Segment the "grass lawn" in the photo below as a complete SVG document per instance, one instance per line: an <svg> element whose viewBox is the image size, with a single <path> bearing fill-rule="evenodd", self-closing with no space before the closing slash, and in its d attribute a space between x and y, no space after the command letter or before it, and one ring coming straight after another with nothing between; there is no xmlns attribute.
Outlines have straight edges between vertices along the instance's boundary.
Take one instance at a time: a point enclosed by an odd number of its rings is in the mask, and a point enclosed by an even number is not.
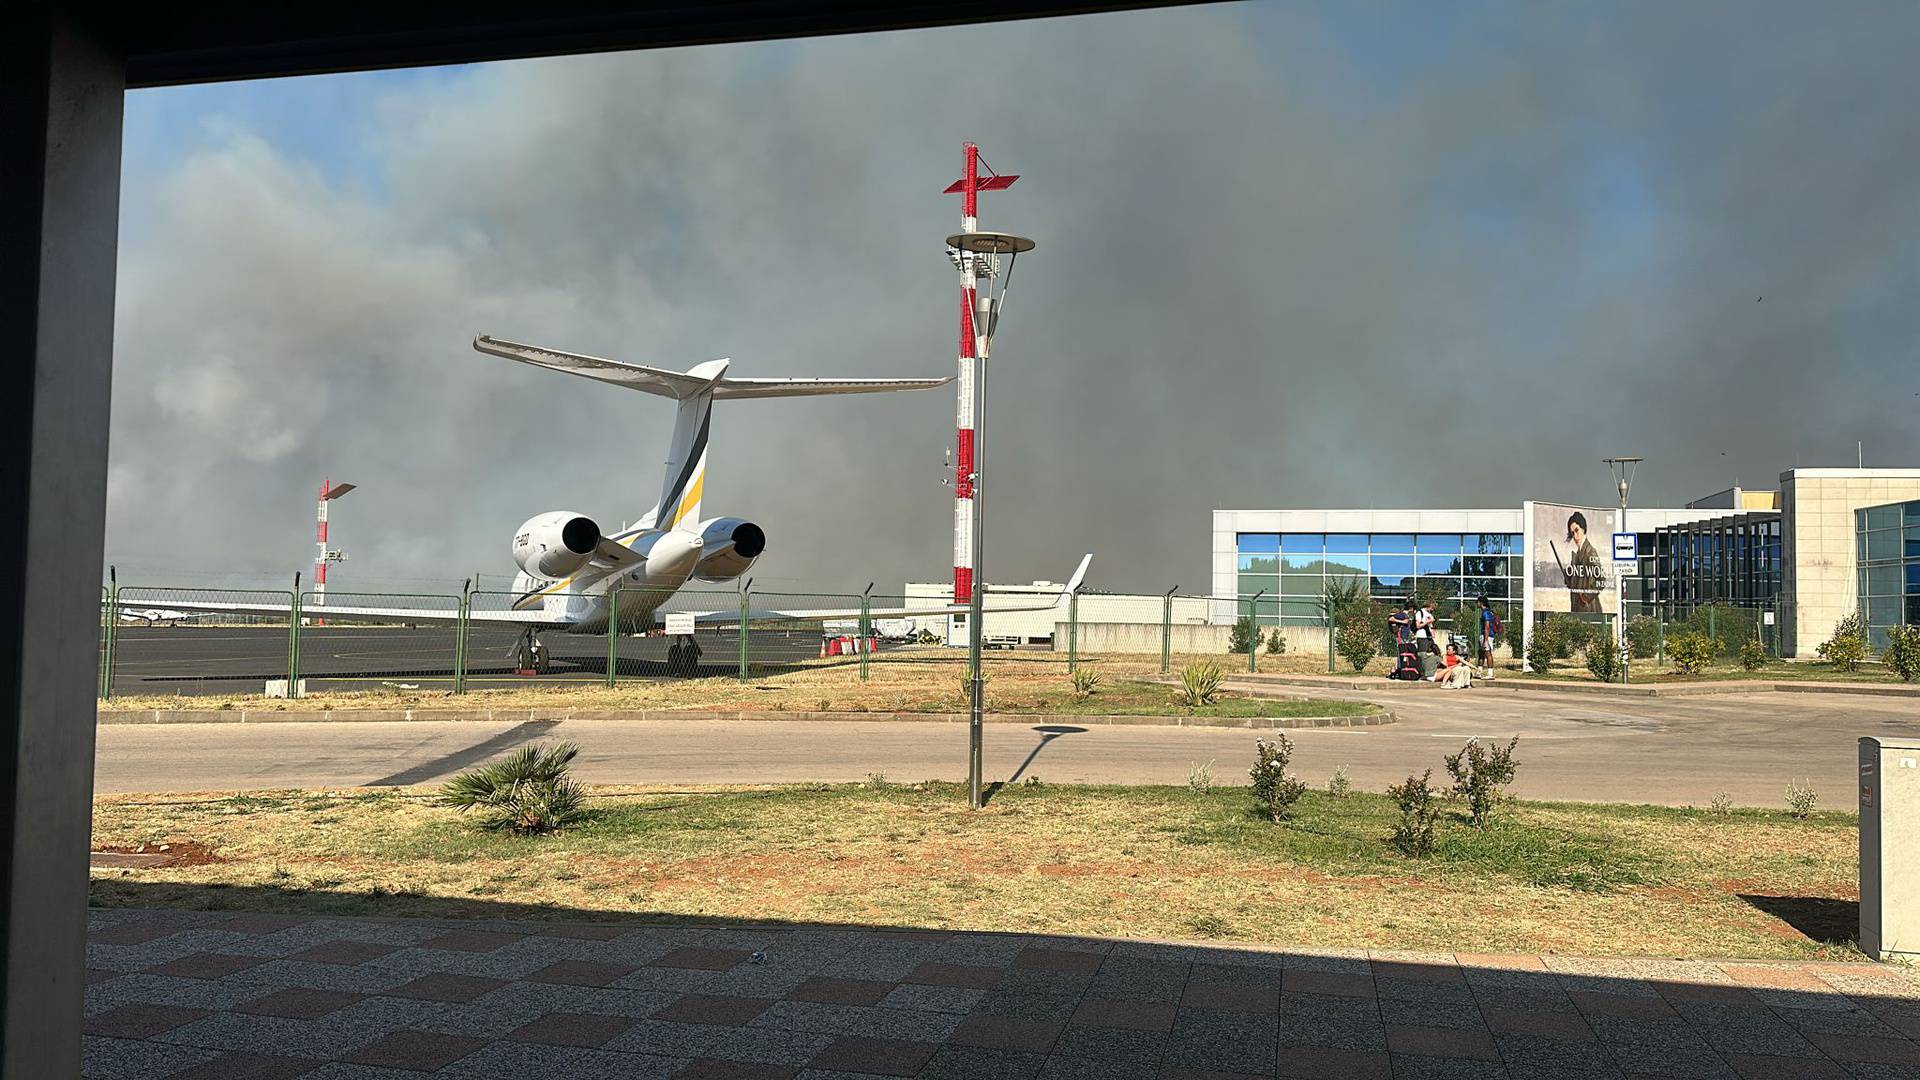
<svg viewBox="0 0 1920 1080"><path fill-rule="evenodd" d="M957 712L967 708L961 692L966 656L942 649L889 652L870 666L870 678L861 681L857 664L835 662L745 681L723 676L697 679L629 681L614 687L583 683L475 690L463 694L383 688L361 692L311 693L298 700L213 695L121 696L99 704L102 712L192 709L313 710L360 708L573 708L585 710L697 708L851 712ZM1147 681L1159 675L1158 657L1083 657L1082 666L1099 672L1103 679L1091 697L1076 701L1063 653L1011 653L987 661L988 703L991 711L1029 714L1247 717L1352 716L1379 712L1378 706L1358 702L1255 699L1225 691L1214 705L1189 708L1179 703L1177 687ZM1244 669L1245 657L1178 657L1172 660L1176 674L1189 660L1215 662L1229 676Z"/></svg>
<svg viewBox="0 0 1920 1080"><path fill-rule="evenodd" d="M1850 958L1856 879L1855 817L1825 812L1799 822L1780 812L1694 810L1553 803L1508 803L1485 831L1448 818L1436 856L1408 859L1386 842L1397 811L1383 795L1308 793L1288 826L1259 820L1244 789L1019 786L998 792L985 812L968 812L958 786L877 784L670 792L613 789L594 793L590 820L545 839L489 834L417 794L299 792L219 798L108 796L96 801L94 846L127 850L165 842L198 865L93 871L94 904L404 916L778 920L1444 950L1770 958Z"/></svg>
<svg viewBox="0 0 1920 1080"><path fill-rule="evenodd" d="M1763 682L1816 681L1902 685L1901 680L1890 669L1878 664L1868 664L1853 672L1842 671L1824 662L1770 662L1750 671L1733 662L1716 663L1700 673L1684 674L1674 670L1671 661L1659 662L1652 659L1640 659L1633 662L1631 678L1634 682L1649 683L1724 681L1759 681ZM1512 672L1511 677L1526 680L1544 678L1560 681L1597 682L1580 659L1556 662L1549 674Z"/></svg>

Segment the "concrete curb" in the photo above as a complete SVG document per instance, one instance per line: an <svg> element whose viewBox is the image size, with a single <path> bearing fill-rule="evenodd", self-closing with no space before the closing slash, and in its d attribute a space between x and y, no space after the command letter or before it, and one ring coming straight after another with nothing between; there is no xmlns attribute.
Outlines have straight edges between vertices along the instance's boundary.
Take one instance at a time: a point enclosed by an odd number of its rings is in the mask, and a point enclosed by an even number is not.
<svg viewBox="0 0 1920 1080"><path fill-rule="evenodd" d="M99 712L97 723L115 725L406 722L666 721L837 721L965 724L969 718L967 713L883 712L850 712L674 709L666 710L502 709L366 709L298 710L196 709ZM1279 729L1381 726L1397 720L1390 710L1383 709L1377 713L1354 716L1259 717L1205 717L1145 715L1010 714L989 712L985 721L994 724L1213 727L1252 729Z"/></svg>
<svg viewBox="0 0 1920 1080"><path fill-rule="evenodd" d="M1472 688L1517 691L1535 690L1566 693L1641 698L1709 696L1775 692L1792 693L1826 693L1920 698L1920 686L1860 683L1790 682L1751 680L1629 685L1544 681L1523 677L1476 679ZM1392 680L1379 676L1350 677L1245 674L1227 677L1227 685L1239 690L1257 692L1261 689L1302 688L1331 688L1368 691L1415 692L1428 684Z"/></svg>

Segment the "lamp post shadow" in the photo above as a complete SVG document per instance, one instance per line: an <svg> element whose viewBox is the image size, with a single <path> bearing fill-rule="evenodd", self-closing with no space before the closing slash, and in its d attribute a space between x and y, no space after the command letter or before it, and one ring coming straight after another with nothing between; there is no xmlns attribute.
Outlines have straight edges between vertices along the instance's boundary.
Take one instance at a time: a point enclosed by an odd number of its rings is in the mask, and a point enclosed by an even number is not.
<svg viewBox="0 0 1920 1080"><path fill-rule="evenodd" d="M1089 730L1083 727L1066 725L1041 725L1030 729L1040 733L1041 737L1036 745L1006 781L996 781L990 784L983 793L982 804L984 805L1003 788L1019 781L1041 752L1050 742L1064 735L1084 732Z"/></svg>

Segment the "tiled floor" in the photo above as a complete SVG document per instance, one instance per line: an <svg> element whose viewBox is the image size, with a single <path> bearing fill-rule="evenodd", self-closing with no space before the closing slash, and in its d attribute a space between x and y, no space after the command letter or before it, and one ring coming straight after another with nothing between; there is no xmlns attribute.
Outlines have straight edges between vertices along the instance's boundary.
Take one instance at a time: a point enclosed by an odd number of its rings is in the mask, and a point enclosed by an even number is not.
<svg viewBox="0 0 1920 1080"><path fill-rule="evenodd" d="M1895 967L1257 949L997 934L401 921L116 910L93 912L88 959L86 1075L97 1080L407 1080L435 1073L478 1080L681 1077L840 1080L863 1077L1229 1080L1236 1077L1365 1078L1541 1077L1920 1078L1920 975Z"/></svg>

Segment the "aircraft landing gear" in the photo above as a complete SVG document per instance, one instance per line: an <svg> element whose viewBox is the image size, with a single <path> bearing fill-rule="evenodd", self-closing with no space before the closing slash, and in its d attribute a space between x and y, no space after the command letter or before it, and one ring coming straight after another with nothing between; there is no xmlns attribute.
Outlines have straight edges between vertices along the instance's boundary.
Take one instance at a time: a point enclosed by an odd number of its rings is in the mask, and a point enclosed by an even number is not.
<svg viewBox="0 0 1920 1080"><path fill-rule="evenodd" d="M533 629L527 629L516 647L516 674L522 676L544 675L549 669L549 655L546 647Z"/></svg>

